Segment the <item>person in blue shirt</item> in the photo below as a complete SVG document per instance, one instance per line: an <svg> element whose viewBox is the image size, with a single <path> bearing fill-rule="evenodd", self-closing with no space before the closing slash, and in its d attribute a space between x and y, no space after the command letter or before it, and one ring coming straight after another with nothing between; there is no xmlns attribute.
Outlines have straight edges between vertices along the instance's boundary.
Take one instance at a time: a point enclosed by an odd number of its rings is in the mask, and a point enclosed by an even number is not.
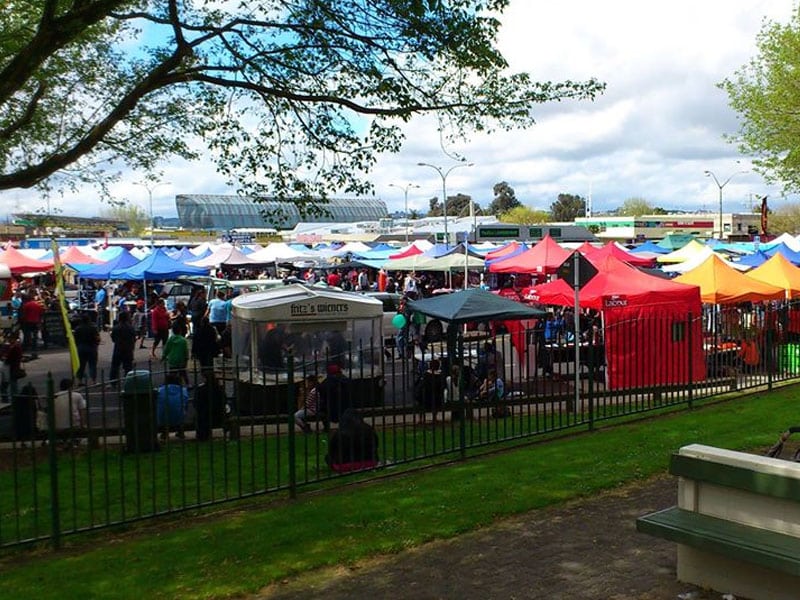
<svg viewBox="0 0 800 600"><path fill-rule="evenodd" d="M157 391L157 399L156 416L157 424L161 432L161 440L165 442L169 429L177 429L179 438L183 438L183 425L189 398L188 389L181 384L180 376L176 373L169 373L165 380L165 384L159 387Z"/></svg>
<svg viewBox="0 0 800 600"><path fill-rule="evenodd" d="M106 324L106 317L105 319L107 293L105 289L101 284L98 290L95 292L94 301L95 308L97 312L97 327L101 330L105 330Z"/></svg>
<svg viewBox="0 0 800 600"><path fill-rule="evenodd" d="M218 290L215 298L212 299L208 304L208 317L211 324L217 331L221 335L225 328L228 318L228 305L225 296L225 292L222 290Z"/></svg>

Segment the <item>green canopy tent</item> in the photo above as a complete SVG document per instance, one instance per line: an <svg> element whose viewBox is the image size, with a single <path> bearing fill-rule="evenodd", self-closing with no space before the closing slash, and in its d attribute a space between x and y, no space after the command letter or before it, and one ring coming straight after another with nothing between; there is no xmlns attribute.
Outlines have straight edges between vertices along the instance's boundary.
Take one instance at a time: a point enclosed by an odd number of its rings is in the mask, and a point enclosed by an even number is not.
<svg viewBox="0 0 800 600"><path fill-rule="evenodd" d="M546 311L532 307L479 288L473 288L442 295L408 302L410 310L450 323L447 330L447 355L457 357L463 365L464 359L463 338L458 339L458 325L470 322L491 320L504 322L511 334L511 343L519 356L521 364L525 362L526 338L524 329L519 320L535 319L546 315ZM463 401L456 407L463 418L464 405ZM463 398L463 376L459 382L460 392L459 397Z"/></svg>

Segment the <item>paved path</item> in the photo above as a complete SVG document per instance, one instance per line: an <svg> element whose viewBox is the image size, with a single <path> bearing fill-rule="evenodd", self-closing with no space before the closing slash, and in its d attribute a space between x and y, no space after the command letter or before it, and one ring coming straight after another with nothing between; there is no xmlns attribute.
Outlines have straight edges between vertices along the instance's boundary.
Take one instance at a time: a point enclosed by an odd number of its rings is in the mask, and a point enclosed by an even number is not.
<svg viewBox="0 0 800 600"><path fill-rule="evenodd" d="M434 542L406 552L365 562L350 568L343 567L315 572L271 586L250 600L324 598L328 600L342 600L350 598L467 599L675 600L684 596L693 600L722 598L720 594L703 591L675 580L676 552L674 544L635 532L635 517L674 504L676 499L676 481L670 477L661 477L643 484L639 483L588 500L528 513L502 522L495 526L448 540Z"/></svg>

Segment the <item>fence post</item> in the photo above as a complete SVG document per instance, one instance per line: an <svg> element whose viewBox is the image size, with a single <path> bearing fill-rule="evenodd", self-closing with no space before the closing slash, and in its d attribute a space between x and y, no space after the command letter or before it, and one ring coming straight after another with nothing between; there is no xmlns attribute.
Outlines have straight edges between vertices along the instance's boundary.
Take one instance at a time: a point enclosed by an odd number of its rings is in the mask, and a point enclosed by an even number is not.
<svg viewBox="0 0 800 600"><path fill-rule="evenodd" d="M287 410L288 432L288 449L289 453L288 460L289 494L292 499L296 498L296 441L294 417L294 413L296 409L296 388L294 380L294 355L290 352L287 357Z"/></svg>
<svg viewBox="0 0 800 600"><path fill-rule="evenodd" d="M590 333L588 348L587 347L588 357L588 384L587 388L588 392L588 415L589 431L594 431L594 384L596 368L595 364L596 354L595 343ZM576 336L576 345L579 341Z"/></svg>
<svg viewBox="0 0 800 600"><path fill-rule="evenodd" d="M460 358L458 382L456 384L459 388L459 392L458 396L459 400L456 410L458 411L459 419L459 441L460 455L461 459L466 459L466 412L465 408L466 396L465 382L464 375L465 369L463 332L459 326L457 336L458 354ZM450 364L452 373L452 361Z"/></svg>
<svg viewBox="0 0 800 600"><path fill-rule="evenodd" d="M54 549L60 549L60 513L59 490L55 427L54 396L54 384L52 373L48 371L47 380L47 395L46 402L47 410L48 456L50 475L50 482L51 500L50 504L51 512L51 541Z"/></svg>

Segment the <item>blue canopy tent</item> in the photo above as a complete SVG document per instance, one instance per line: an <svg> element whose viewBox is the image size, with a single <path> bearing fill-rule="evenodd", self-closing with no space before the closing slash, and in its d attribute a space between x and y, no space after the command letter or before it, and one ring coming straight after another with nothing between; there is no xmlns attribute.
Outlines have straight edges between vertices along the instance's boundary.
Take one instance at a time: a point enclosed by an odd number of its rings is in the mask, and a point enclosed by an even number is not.
<svg viewBox="0 0 800 600"><path fill-rule="evenodd" d="M788 261L796 265L800 265L800 253L793 250L782 242L781 244L766 249L765 252L771 258L774 254L779 253L783 255Z"/></svg>
<svg viewBox="0 0 800 600"><path fill-rule="evenodd" d="M747 265L754 268L760 266L770 258L770 256L762 251L758 251L751 254L745 255L740 258L737 262L737 264L742 264Z"/></svg>
<svg viewBox="0 0 800 600"><path fill-rule="evenodd" d="M631 253L646 252L651 252L657 254L666 254L672 251L659 245L651 240L649 240L629 250Z"/></svg>
<svg viewBox="0 0 800 600"><path fill-rule="evenodd" d="M118 250L115 257L102 264L88 265L80 264L69 264L69 267L77 272L79 277L85 279L92 279L99 280L110 279L110 273L116 269L122 269L130 267L141 262L127 250L121 247L114 250Z"/></svg>
<svg viewBox="0 0 800 600"><path fill-rule="evenodd" d="M173 279L182 275L208 275L209 267L202 267L190 266L170 258L162 249L157 249L136 264L131 266L114 269L110 273L110 278L128 280L162 280Z"/></svg>

